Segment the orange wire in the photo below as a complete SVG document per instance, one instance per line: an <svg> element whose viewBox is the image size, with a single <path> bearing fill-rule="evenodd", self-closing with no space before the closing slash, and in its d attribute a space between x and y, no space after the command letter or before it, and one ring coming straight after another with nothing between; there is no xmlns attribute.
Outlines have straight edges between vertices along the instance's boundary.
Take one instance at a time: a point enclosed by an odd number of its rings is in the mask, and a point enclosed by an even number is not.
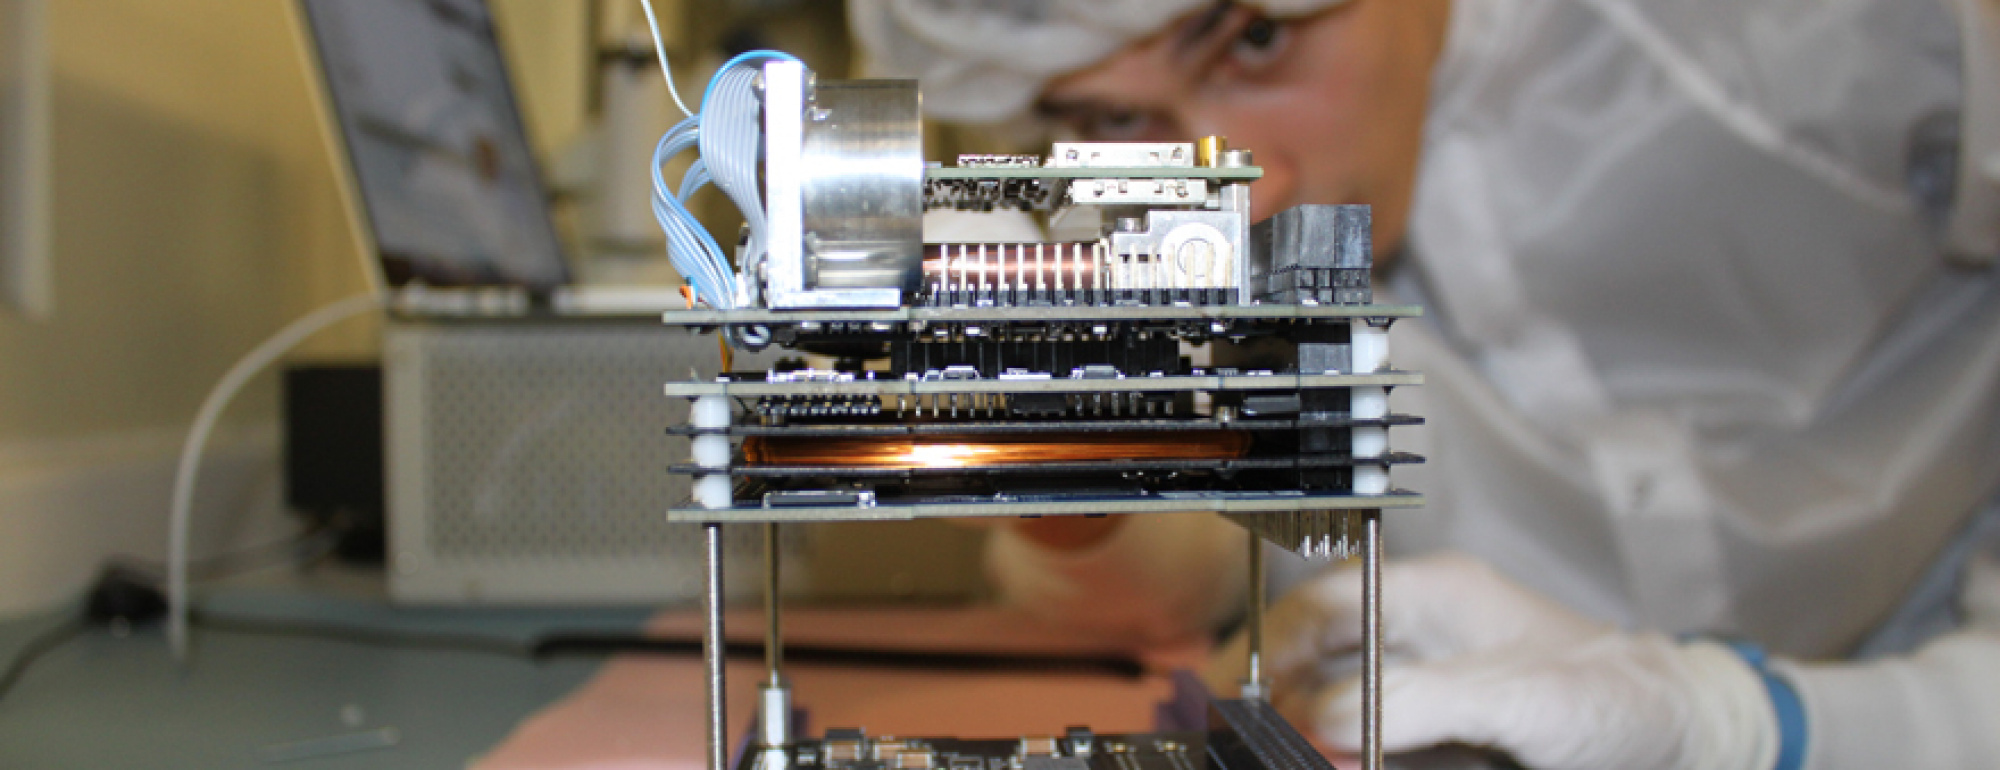
<svg viewBox="0 0 2000 770"><path fill-rule="evenodd" d="M728 344L726 337L718 335L717 339L719 348L721 369L723 373L727 373L733 369L733 351ZM679 290L687 304L687 309L693 310L696 304L695 295L691 286L684 284Z"/></svg>

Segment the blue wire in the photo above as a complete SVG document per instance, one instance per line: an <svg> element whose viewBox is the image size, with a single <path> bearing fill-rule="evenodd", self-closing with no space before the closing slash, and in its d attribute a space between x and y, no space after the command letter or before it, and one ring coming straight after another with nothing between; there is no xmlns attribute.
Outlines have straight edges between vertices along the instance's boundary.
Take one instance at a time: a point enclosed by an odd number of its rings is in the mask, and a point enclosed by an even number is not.
<svg viewBox="0 0 2000 770"><path fill-rule="evenodd" d="M704 92L702 105L705 109L706 103L719 83L722 74L727 72L737 65L762 60L777 60L799 62L798 58L785 52L769 50L754 50L739 54L726 62L716 70Z"/></svg>
<svg viewBox="0 0 2000 770"><path fill-rule="evenodd" d="M712 183L712 178L706 168L705 160L697 158L690 166L684 176L679 189L678 197L684 204L703 188Z"/></svg>
<svg viewBox="0 0 2000 770"><path fill-rule="evenodd" d="M654 215L668 240L670 260L703 300L720 309L733 309L736 274L724 252L713 236L686 208L684 200L711 181L705 162L698 158L685 175L678 195L669 192L661 168L667 160L699 142L702 113L698 112L677 124L663 135L653 155L652 172L654 187L652 206ZM738 66L766 60L799 61L796 57L779 51L757 50L739 54L717 69L704 92L701 104L703 109L726 72Z"/></svg>
<svg viewBox="0 0 2000 770"><path fill-rule="evenodd" d="M684 150L698 140L698 132L693 125L695 119L688 119L666 133L656 148L652 172L654 184L653 208L655 216L669 240L670 258L701 297L715 307L727 309L733 306L734 275L723 258L720 247L678 199L668 193L660 168L669 157Z"/></svg>
<svg viewBox="0 0 2000 770"><path fill-rule="evenodd" d="M670 130L656 149L653 166L655 214L686 260L676 260L676 265L715 306L725 308L732 304L734 276L715 241L677 198L668 193L660 168L666 159L684 150L698 141L699 132L690 119Z"/></svg>

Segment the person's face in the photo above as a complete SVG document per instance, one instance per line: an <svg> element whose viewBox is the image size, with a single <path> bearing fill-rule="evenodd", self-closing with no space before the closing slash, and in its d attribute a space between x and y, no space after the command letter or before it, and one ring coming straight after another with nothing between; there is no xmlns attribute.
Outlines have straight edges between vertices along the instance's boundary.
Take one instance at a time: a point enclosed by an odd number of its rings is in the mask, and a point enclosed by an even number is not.
<svg viewBox="0 0 2000 770"><path fill-rule="evenodd" d="M1225 4L1188 16L1154 37L1134 43L1098 65L1052 82L1037 108L1089 141L1187 141L1206 135L1226 136L1231 147L1251 150L1266 176L1251 188L1256 221L1301 203L1364 203L1374 205L1377 253L1386 256L1402 245L1428 105L1431 70L1442 47L1450 0L1355 0L1311 16L1285 20L1269 19L1253 8Z"/></svg>

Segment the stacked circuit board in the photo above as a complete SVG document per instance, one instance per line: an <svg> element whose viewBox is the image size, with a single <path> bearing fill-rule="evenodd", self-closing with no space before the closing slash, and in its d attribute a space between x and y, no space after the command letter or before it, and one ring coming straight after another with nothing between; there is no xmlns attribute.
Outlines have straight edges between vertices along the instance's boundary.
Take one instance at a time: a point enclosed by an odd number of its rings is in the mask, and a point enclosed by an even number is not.
<svg viewBox="0 0 2000 770"><path fill-rule="evenodd" d="M1198 143L1057 143L1048 155L968 155L952 166L922 163L914 85L892 82L813 82L794 61L763 68L765 221L744 243L767 249L747 259L733 308L666 312L668 327L720 336L736 349L781 350L779 364L665 385L666 396L690 400L690 421L670 428L690 449L670 470L693 477L693 498L669 509L669 520L704 524L709 544L705 647L710 770L725 769L721 527L755 523L766 528L766 681L759 693L758 728L738 770L1323 770L1330 767L1269 706L1255 643L1241 697L1211 701L1205 729L1109 737L1077 727L1058 737L999 740L869 738L859 731L834 731L818 741L794 734L778 621L776 527L783 523L993 517L1222 514L1250 531L1250 628L1261 627L1262 538L1311 557L1363 557L1365 712L1379 715L1379 566L1382 511L1422 505L1421 495L1394 487L1391 469L1422 459L1390 448L1390 430L1421 421L1390 410L1391 389L1422 384L1421 375L1396 369L1388 358L1388 327L1419 309L1376 302L1370 287L1372 222L1367 206L1304 205L1253 225L1249 185L1263 175L1249 154L1213 136ZM962 242L922 238L919 216L930 209L1085 213L1099 225L1038 242ZM1364 742L1379 749L1379 716L1370 716Z"/></svg>
<svg viewBox="0 0 2000 770"><path fill-rule="evenodd" d="M697 499L672 511L674 520L767 522L1214 511L1307 555L1347 555L1356 547L1353 510L1414 506L1421 499L1389 485L1391 467L1421 459L1388 449L1388 429L1421 421L1388 411L1388 390L1421 382L1420 375L1394 370L1387 358L1386 329L1417 308L1372 303L1369 211L1364 206L1300 206L1250 227L1247 187L1261 172L1247 163L1194 165L1191 145L1117 151L1107 167L1056 165L1073 147L1060 145L1044 164L1007 156L927 171L932 198L940 184L1020 183L1106 210L1107 231L1094 242L933 244L922 250L921 279L898 307L673 312L668 324L709 331L738 329L798 355L772 368L668 385L668 395L695 400L695 419L670 431L693 440L694 452L671 470L696 477ZM1109 204L1094 189L1120 186L1147 191ZM1202 197L1186 201L1173 191L1194 182Z"/></svg>

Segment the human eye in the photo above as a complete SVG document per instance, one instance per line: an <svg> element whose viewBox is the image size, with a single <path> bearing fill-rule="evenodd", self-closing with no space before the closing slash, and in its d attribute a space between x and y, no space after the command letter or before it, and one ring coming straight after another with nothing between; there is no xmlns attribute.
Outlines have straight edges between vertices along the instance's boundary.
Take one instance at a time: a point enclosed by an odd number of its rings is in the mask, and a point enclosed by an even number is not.
<svg viewBox="0 0 2000 770"><path fill-rule="evenodd" d="M1130 141L1143 139L1157 132L1161 122L1158 117L1148 110L1117 108L1095 109L1075 127L1089 139L1104 141Z"/></svg>
<svg viewBox="0 0 2000 770"><path fill-rule="evenodd" d="M1236 34L1229 49L1229 56L1234 64L1252 71L1268 66L1282 56L1289 42L1289 31L1283 23L1260 14L1245 20Z"/></svg>
<svg viewBox="0 0 2000 770"><path fill-rule="evenodd" d="M1159 140L1163 135L1171 134L1172 120L1158 109L1138 106L1123 106L1107 102L1082 101L1078 102L1045 102L1037 105L1037 110L1043 120L1066 127L1080 141L1140 141Z"/></svg>

